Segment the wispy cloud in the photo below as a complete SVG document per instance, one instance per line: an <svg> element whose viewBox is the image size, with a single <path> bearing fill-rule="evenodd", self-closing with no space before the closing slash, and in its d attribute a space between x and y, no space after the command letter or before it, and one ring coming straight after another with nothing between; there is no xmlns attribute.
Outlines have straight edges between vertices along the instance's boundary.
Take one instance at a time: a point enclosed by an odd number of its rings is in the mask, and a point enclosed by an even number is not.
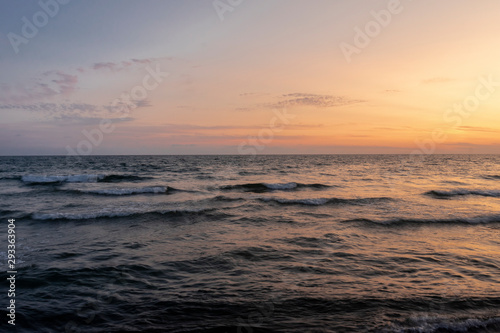
<svg viewBox="0 0 500 333"><path fill-rule="evenodd" d="M255 108L247 107L237 107L239 108L235 108L234 110L240 112L247 112L255 110Z"/></svg>
<svg viewBox="0 0 500 333"><path fill-rule="evenodd" d="M313 94L305 93L292 93L288 94L281 95L282 100L276 103L272 103L267 106L277 108L288 106L312 106L320 108L338 107L348 105L365 102L364 100L359 99L355 99L344 96L326 95Z"/></svg>
<svg viewBox="0 0 500 333"><path fill-rule="evenodd" d="M380 131L380 130L387 131L400 131L407 132L412 130L416 130L415 128L408 126L389 127L387 126L377 126L379 127L375 127L371 128L371 130Z"/></svg>
<svg viewBox="0 0 500 333"><path fill-rule="evenodd" d="M499 129L488 128L486 127L466 126L460 126L456 129L463 131L471 131L480 132L499 133L500 131Z"/></svg>
<svg viewBox="0 0 500 333"><path fill-rule="evenodd" d="M188 124L166 124L162 126L163 130L167 129L168 133L183 133L197 131L203 131L234 130L251 129L255 129L260 128L259 126L243 125L235 125L237 126L225 125L207 126Z"/></svg>
<svg viewBox="0 0 500 333"><path fill-rule="evenodd" d="M73 115L62 115L57 118L56 124L65 125L63 126L70 125L79 125L90 126L99 125L103 119L107 119L113 123L129 122L134 120L136 118L128 117L105 117L107 118L97 117L92 117L75 114Z"/></svg>
<svg viewBox="0 0 500 333"><path fill-rule="evenodd" d="M168 57L161 58L155 58L133 59L128 60L113 62L97 62L93 64L86 68L82 67L78 68L78 71L82 73L90 71L104 71L117 72L129 69L140 66L141 67L145 65L151 64L163 60L171 60L174 58Z"/></svg>
<svg viewBox="0 0 500 333"><path fill-rule="evenodd" d="M57 88L56 92L65 96L72 94L75 90L78 82L78 76L69 74L59 71L51 71L44 74L48 77L53 76L55 77L51 80L55 84Z"/></svg>
<svg viewBox="0 0 500 333"><path fill-rule="evenodd" d="M145 126L137 127L136 130L151 134L171 135L175 134L177 135L198 136L201 134L216 137L230 137L241 138L253 133L258 130L262 129L262 125L219 125L209 126L190 124L170 124L166 124L151 126ZM313 128L320 128L325 126L322 124L289 124L286 129L293 130L307 130Z"/></svg>
<svg viewBox="0 0 500 333"><path fill-rule="evenodd" d="M74 93L78 91L79 76L91 74L91 72L102 71L118 72L130 68L139 68L163 59L172 59L170 58L148 58L146 59L131 59L127 61L113 62L100 62L84 68L79 68L72 73L60 70L52 70L44 72L28 81L14 84L0 84L0 110L24 110L38 113L38 117L45 121L50 120L89 119L96 117L106 118L115 116L116 111L122 106L97 105L86 103L74 102ZM137 108L152 106L150 99L134 101Z"/></svg>
<svg viewBox="0 0 500 333"><path fill-rule="evenodd" d="M130 60L134 63L145 64L149 64L155 62L159 60L159 58L148 58L146 59L132 59ZM164 59L170 59L172 58L168 57Z"/></svg>
<svg viewBox="0 0 500 333"><path fill-rule="evenodd" d="M29 103L35 101L45 101L55 96L69 97L76 89L78 81L78 76L66 73L62 71L49 71L44 73L40 76L32 80L32 82L27 84L15 84L17 85L3 84L0 88L0 103Z"/></svg>
<svg viewBox="0 0 500 333"><path fill-rule="evenodd" d="M91 67L91 69L96 70L107 69L111 71L116 71L122 68L122 67L115 63L109 62L102 62L98 63L94 63Z"/></svg>
<svg viewBox="0 0 500 333"><path fill-rule="evenodd" d="M152 106L151 101L147 99L142 99L144 100L140 100L134 101L134 102L137 108L145 107L149 107Z"/></svg>
<svg viewBox="0 0 500 333"><path fill-rule="evenodd" d="M246 93L242 93L238 96L243 97L256 97L260 96L269 95L268 93L254 92L244 92Z"/></svg>
<svg viewBox="0 0 500 333"><path fill-rule="evenodd" d="M63 122L80 123L84 124L91 123L98 119L127 119L128 122L133 118L116 118L116 108L110 107L106 105L97 105L85 103L35 103L33 104L0 104L0 110L23 110L38 113L39 121L50 121ZM136 104L138 108L150 106L149 102L146 100Z"/></svg>
<svg viewBox="0 0 500 333"><path fill-rule="evenodd" d="M62 113L65 112L77 111L91 113L95 113L100 108L97 106L92 104L82 103L39 103L35 104L0 104L0 109L18 109L36 112Z"/></svg>

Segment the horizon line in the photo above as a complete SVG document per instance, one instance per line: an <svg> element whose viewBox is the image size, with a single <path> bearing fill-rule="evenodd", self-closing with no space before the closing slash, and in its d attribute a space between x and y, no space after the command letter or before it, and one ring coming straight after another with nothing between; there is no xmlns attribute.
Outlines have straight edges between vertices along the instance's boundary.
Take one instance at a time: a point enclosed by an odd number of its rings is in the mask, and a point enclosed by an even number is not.
<svg viewBox="0 0 500 333"><path fill-rule="evenodd" d="M103 154L81 155L54 155L50 154L30 155L0 155L0 157L93 157L116 156L246 156L250 157L265 156L314 156L337 155L409 155L423 155L427 156L438 155L500 155L500 153L434 153L430 154L422 153L418 154L406 153L324 153L312 154L296 153L298 154L291 153L286 154L258 154L254 155L248 154Z"/></svg>

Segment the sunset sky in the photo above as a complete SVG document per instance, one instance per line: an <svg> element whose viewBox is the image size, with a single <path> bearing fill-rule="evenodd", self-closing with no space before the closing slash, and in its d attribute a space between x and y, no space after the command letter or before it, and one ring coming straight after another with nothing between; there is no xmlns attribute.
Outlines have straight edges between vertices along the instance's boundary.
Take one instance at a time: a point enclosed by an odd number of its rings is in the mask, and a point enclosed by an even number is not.
<svg viewBox="0 0 500 333"><path fill-rule="evenodd" d="M0 8L0 155L133 154L407 153L418 150L424 153L500 153L500 19L500 4L497 0L387 1L294 0L70 1L43 0L39 1L1 1Z"/></svg>

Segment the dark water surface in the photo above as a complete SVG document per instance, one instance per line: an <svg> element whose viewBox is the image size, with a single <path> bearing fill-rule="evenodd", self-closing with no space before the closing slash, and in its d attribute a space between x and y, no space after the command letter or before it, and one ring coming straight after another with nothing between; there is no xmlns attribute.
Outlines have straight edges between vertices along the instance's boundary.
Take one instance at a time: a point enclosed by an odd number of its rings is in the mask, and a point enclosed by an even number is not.
<svg viewBox="0 0 500 333"><path fill-rule="evenodd" d="M15 329L6 324L6 300L3 305L2 329L20 332L500 332L500 155L426 155L424 162L412 161L401 155L332 155L328 156L130 156L66 157L0 157L0 218L5 222L0 252L2 272L7 271L7 219L16 218L17 264L16 297L17 313Z"/></svg>

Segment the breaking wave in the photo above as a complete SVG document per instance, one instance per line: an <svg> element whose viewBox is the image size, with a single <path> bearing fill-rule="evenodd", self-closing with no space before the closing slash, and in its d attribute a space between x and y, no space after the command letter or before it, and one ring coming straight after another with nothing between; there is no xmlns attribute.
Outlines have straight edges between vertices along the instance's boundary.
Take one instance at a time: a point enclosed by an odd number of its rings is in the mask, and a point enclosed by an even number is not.
<svg viewBox="0 0 500 333"><path fill-rule="evenodd" d="M88 190L77 190L77 192L88 194L107 195L123 195L146 194L166 194L176 189L165 186L154 186L150 187L130 188L116 188L110 189Z"/></svg>

